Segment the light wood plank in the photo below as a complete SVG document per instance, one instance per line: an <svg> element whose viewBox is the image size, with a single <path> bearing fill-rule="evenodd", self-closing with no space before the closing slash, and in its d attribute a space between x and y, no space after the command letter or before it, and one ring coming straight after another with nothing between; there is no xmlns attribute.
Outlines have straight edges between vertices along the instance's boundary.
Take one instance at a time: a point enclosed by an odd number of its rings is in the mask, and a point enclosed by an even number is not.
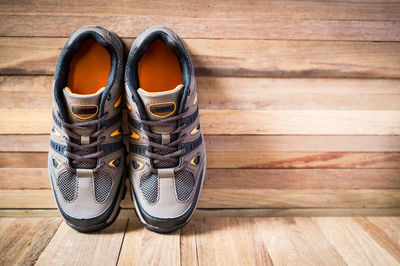
<svg viewBox="0 0 400 266"><path fill-rule="evenodd" d="M311 153L295 153L297 152L289 153L252 152L209 152L207 155L207 165L212 168L400 168L400 153Z"/></svg>
<svg viewBox="0 0 400 266"><path fill-rule="evenodd" d="M315 135L311 136L296 136L281 135L277 136L271 135L247 135L245 136L211 135L204 136L206 147L208 152L246 152L250 151L257 152L345 152L393 152L400 151L400 136L319 136ZM29 135L20 145L14 144L15 149L19 149L25 151L21 146L23 145L27 147L26 151L30 151L30 146L28 143ZM0 142L7 146L7 142L12 143L19 142L19 140L14 141L13 138L4 137L0 135ZM19 151L17 150L9 149L3 151ZM46 139L46 145L48 140Z"/></svg>
<svg viewBox="0 0 400 266"><path fill-rule="evenodd" d="M279 190L275 189L204 189L199 202L199 208L312 208L400 208L400 194L398 189L302 189L298 190L294 189ZM25 208L55 208L56 206L53 197L53 192L48 189L32 190L30 189L18 190L0 189L0 208L12 209ZM120 205L124 208L132 208L133 204L128 196Z"/></svg>
<svg viewBox="0 0 400 266"><path fill-rule="evenodd" d="M341 257L325 238L309 218L297 218L289 217L287 218L255 218L255 224L257 229L257 233L261 236L270 253L273 263L279 265L305 265L309 264L322 265L346 265Z"/></svg>
<svg viewBox="0 0 400 266"><path fill-rule="evenodd" d="M289 152L274 153L270 152L207 152L207 166L210 168L304 168L400 168L400 153L319 153L311 152L307 153ZM16 153L0 152L0 168L43 168L47 167L47 153Z"/></svg>
<svg viewBox="0 0 400 266"><path fill-rule="evenodd" d="M119 218L108 228L97 233L89 234L80 233L70 227L63 222L56 233L53 238L37 261L37 265L71 264L72 265L115 265L117 261L120 248L122 244L127 222L127 219L123 219Z"/></svg>
<svg viewBox="0 0 400 266"><path fill-rule="evenodd" d="M288 110L292 109L307 110L323 109L344 110L400 110L400 80L394 79L295 79L218 77L197 76L197 82L199 106L202 109L241 109ZM51 108L51 92L53 76L0 76L0 108Z"/></svg>
<svg viewBox="0 0 400 266"><path fill-rule="evenodd" d="M273 135L283 134L312 135L400 135L400 111L345 111L341 110L335 111L281 110L249 110L245 112L238 110L200 110L203 133L217 135L223 134L232 135L240 134ZM49 134L51 127L51 113L50 109L0 109L0 134Z"/></svg>
<svg viewBox="0 0 400 266"><path fill-rule="evenodd" d="M179 231L169 234L156 234L144 228L137 219L129 219L128 227L127 228L124 239L118 262L118 265L180 265L180 240Z"/></svg>
<svg viewBox="0 0 400 266"><path fill-rule="evenodd" d="M368 233L374 240L377 243L381 246L388 252L400 263L400 245L394 240L385 233L377 224L373 223L368 219L365 217L357 217L353 219L360 225L362 229Z"/></svg>
<svg viewBox="0 0 400 266"><path fill-rule="evenodd" d="M254 218L255 223L256 231L260 236L262 240L270 255L273 264L278 265L305 265L310 262L309 258L299 252L294 246L287 234L285 225L280 218L271 218L267 219L263 218Z"/></svg>
<svg viewBox="0 0 400 266"><path fill-rule="evenodd" d="M202 126L206 134L226 134L230 135L241 134L280 134L317 135L369 135L395 135L400 133L400 114L396 111L327 111L281 110L277 111L263 110L251 110L244 112L240 110L200 110Z"/></svg>
<svg viewBox="0 0 400 266"><path fill-rule="evenodd" d="M397 1L389 0L355 1L343 3L342 1L330 1L328 2L319 0L314 2L288 0L283 3L278 0L269 1L267 6L264 1L253 1L250 6L246 0L235 1L235 5L229 6L229 13L226 12L227 5L223 2L217 1L205 1L199 2L194 0L181 2L175 0L163 3L162 8L158 9L157 17L178 17L181 13L179 9L184 9L187 15L183 18L190 19L198 17L227 19L225 18L259 18L275 20L280 20L289 18L296 19L303 19L322 20L326 19L333 20L337 19L344 20L400 20L400 5ZM154 0L146 1L136 1L128 2L121 0L117 0L112 3L104 0L96 1L99 5L96 9L91 8L87 3L91 1L82 2L77 0L73 0L66 2L54 2L50 0L38 0L33 3L29 1L13 2L0 2L1 14L6 14L23 15L27 14L58 15L62 16L84 14L90 17L98 15L106 16L115 15L122 15L127 16L135 14L139 19L141 15L155 19L154 12L154 5L160 3ZM131 29L139 28L140 32L142 28L137 25L131 25Z"/></svg>
<svg viewBox="0 0 400 266"><path fill-rule="evenodd" d="M200 219L195 219L190 223L194 223L196 234L197 250L199 265L272 265L268 252L259 235L254 229L254 222L248 218L220 218L207 217Z"/></svg>
<svg viewBox="0 0 400 266"><path fill-rule="evenodd" d="M197 244L195 228L195 223L193 218L192 222L189 223L182 228L180 230L180 261L182 266L199 266L198 259Z"/></svg>
<svg viewBox="0 0 400 266"><path fill-rule="evenodd" d="M257 77L327 77L366 78L400 78L400 53L396 53L400 48L400 43L392 42L360 42L288 41L266 40L188 39L185 41L191 54L197 75ZM56 60L66 40L65 38L20 38L0 37L0 74L53 74ZM131 46L133 39L126 39L125 43L127 47Z"/></svg>
<svg viewBox="0 0 400 266"><path fill-rule="evenodd" d="M227 189L246 188L251 189L258 188L281 189L385 189L400 188L400 169L207 169L204 188L209 189ZM28 175L26 168L0 168L0 189L33 189L50 188L50 184L47 168L31 168ZM251 182L248 181L251 177Z"/></svg>
<svg viewBox="0 0 400 266"><path fill-rule="evenodd" d="M313 220L318 226L324 235L337 251L343 258L347 264L360 265L394 265L399 263L390 253L377 243L373 239L370 235L361 228L360 225L350 218L325 218L319 217L317 218L312 218Z"/></svg>
<svg viewBox="0 0 400 266"><path fill-rule="evenodd" d="M198 208L195 212L194 216L199 218L207 216L214 217L309 217L313 216L318 217L339 217L348 216L352 217L369 216L374 216L373 218L380 216L400 216L400 208L260 208L222 209L206 209ZM60 217L60 214L58 210L54 208L48 209L0 209L0 217L16 218L33 217ZM119 217L124 218L132 218L137 219L133 206L130 208L125 208L121 209ZM394 239L396 232L394 234L386 231L386 228L385 231L392 239ZM398 226L394 226L391 230L396 230ZM190 242L192 241L191 237L186 241ZM183 261L188 258L181 257ZM181 238L181 243L186 240ZM189 246L192 243L188 243ZM185 237L187 236L185 232Z"/></svg>
<svg viewBox="0 0 400 266"><path fill-rule="evenodd" d="M378 227L391 239L395 242L397 246L400 246L400 230L399 232L400 224L400 218L398 217L368 217L368 220L375 224Z"/></svg>
<svg viewBox="0 0 400 266"><path fill-rule="evenodd" d="M8 219L2 219L0 232L0 265L33 265L41 253L53 236L62 221L58 218L26 218L24 219L14 219L9 222Z"/></svg>
<svg viewBox="0 0 400 266"><path fill-rule="evenodd" d="M2 14L0 22L3 26L0 31L0 35L17 36L67 36L78 27L89 24L95 24L102 25L117 32L120 36L136 36L145 28L155 25L163 25L172 27L184 37L227 38L295 39L398 40L399 34L398 28L399 12L400 7L397 2L388 1L382 2L344 2L337 1L331 2L319 1L315 3L299 1L271 1L267 4L262 1L255 1L250 5L245 1L235 1L234 5L229 6L229 12L226 12L226 7L223 3L206 1L202 2L190 1L186 2L172 1L162 3L161 7L157 9L157 15L154 14L154 6L159 6L160 2L152 1L139 1L131 2L119 1L113 4L104 1L96 2L96 10L88 8L95 3L84 4L74 0L69 5L63 2L37 1L33 4L28 2L2 4ZM185 16L181 16L180 10L185 10Z"/></svg>
<svg viewBox="0 0 400 266"><path fill-rule="evenodd" d="M204 135L204 139L206 146L208 152L246 152L250 151L257 152L354 152L400 152L400 136L330 136L322 136L314 135L310 136L294 135L248 135L244 136L238 135ZM49 135L0 135L0 152L47 152L49 148Z"/></svg>

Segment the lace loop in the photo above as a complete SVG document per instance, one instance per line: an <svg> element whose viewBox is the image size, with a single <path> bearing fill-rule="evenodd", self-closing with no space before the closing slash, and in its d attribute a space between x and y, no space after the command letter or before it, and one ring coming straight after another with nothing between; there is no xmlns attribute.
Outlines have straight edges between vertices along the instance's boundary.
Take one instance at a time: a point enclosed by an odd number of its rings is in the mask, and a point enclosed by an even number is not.
<svg viewBox="0 0 400 266"><path fill-rule="evenodd" d="M75 132L74 130L84 130L97 129L98 125L106 119L108 112L101 118L88 121L71 123L66 122L62 120L58 114L55 116L62 125L62 129L69 138L63 136L66 145L74 150L73 152L67 150L63 153L70 161L71 159L70 165L64 164L65 168L70 171L76 173L76 168L70 166L82 162L97 164L97 159L103 155L104 151L95 151L91 153L84 155L80 155L75 152L80 151L90 151L96 148L105 140L105 136L99 137L104 133L105 128L103 127L89 134L89 138L97 138L97 140L91 143L87 144L79 144L81 139L81 135ZM93 168L93 172L99 171L105 164L104 162ZM71 138L79 141L79 143L73 142Z"/></svg>
<svg viewBox="0 0 400 266"><path fill-rule="evenodd" d="M177 136L175 140L167 144L162 144L162 134L155 133L150 131L143 128L141 129L148 138L149 139L143 139L148 146L153 148L153 151L146 150L145 155L150 158L152 162L150 166L150 172L157 174L158 170L153 166L163 162L167 162L175 164L179 164L179 157L185 154L186 150L178 147L184 140L186 134L180 135L182 131L186 128L186 124L178 125L178 121L182 118L187 115L188 108L184 113L170 117L165 119L153 121L147 120L138 119L138 122L149 127L155 127L159 126L168 127L173 127L177 128L167 134L172 136L175 135ZM181 165L174 168L174 172L180 171L184 169L188 166L187 161ZM156 153L162 151L164 154Z"/></svg>

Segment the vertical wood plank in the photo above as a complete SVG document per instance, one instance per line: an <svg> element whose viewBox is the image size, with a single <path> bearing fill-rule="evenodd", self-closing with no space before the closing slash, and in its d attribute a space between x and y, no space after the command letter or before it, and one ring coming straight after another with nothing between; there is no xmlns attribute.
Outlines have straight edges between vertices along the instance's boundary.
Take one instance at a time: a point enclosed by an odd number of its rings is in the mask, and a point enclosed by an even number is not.
<svg viewBox="0 0 400 266"><path fill-rule="evenodd" d="M199 265L272 265L268 252L259 236L254 229L254 221L250 218L224 218L203 217L196 220L196 237Z"/></svg>
<svg viewBox="0 0 400 266"><path fill-rule="evenodd" d="M362 229L368 233L375 241L387 251L400 263L400 245L394 240L390 237L377 225L365 217L355 217L354 220L360 225ZM398 227L398 230L400 230L400 227Z"/></svg>
<svg viewBox="0 0 400 266"><path fill-rule="evenodd" d="M196 240L196 234L195 230L196 218L193 218L191 222L190 222L182 228L180 230L180 253L181 265L184 266L197 266L198 264L198 258Z"/></svg>
<svg viewBox="0 0 400 266"><path fill-rule="evenodd" d="M325 236L343 258L347 264L358 265L370 265L374 264L379 265L395 265L399 263L392 255L381 246L366 232L351 218L331 218L320 217L316 218L312 218Z"/></svg>
<svg viewBox="0 0 400 266"><path fill-rule="evenodd" d="M168 234L159 234L148 230L143 227L136 218L130 219L129 220L122 247L118 261L118 265L180 265L180 243L179 231Z"/></svg>
<svg viewBox="0 0 400 266"><path fill-rule="evenodd" d="M63 264L76 265L114 265L117 263L118 257L127 223L127 219L119 218L109 227L101 231L93 233L81 233L71 228L64 221L61 225L51 241L37 261L37 265L59 265Z"/></svg>
<svg viewBox="0 0 400 266"><path fill-rule="evenodd" d="M270 252L273 263L279 265L346 265L342 258L323 236L316 226L312 222L309 218L297 218L289 217L287 218L255 218L258 232L262 237L265 244Z"/></svg>
<svg viewBox="0 0 400 266"><path fill-rule="evenodd" d="M14 219L2 218L0 225L0 265L33 265L43 250L47 245L55 233L61 222L61 219L55 218L47 219L49 218L34 218Z"/></svg>

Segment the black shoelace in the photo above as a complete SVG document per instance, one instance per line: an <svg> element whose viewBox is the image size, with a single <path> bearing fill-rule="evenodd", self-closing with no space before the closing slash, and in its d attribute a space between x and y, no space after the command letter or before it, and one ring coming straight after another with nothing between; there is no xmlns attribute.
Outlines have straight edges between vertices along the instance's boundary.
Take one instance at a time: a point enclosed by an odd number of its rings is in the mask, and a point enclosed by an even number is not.
<svg viewBox="0 0 400 266"><path fill-rule="evenodd" d="M183 124L178 127L178 120L187 115L188 108L184 113L167 118L161 120L153 121L138 119L138 123L139 122L150 127L155 127L159 126L172 127L177 128L168 134L171 136L177 135L176 139L167 144L162 144L162 134L159 134L143 129L142 130L149 138L144 140L148 146L153 147L153 152L146 150L146 155L153 160L153 164L149 167L151 172L157 174L158 170L153 166L162 162L168 162L176 164L180 163L179 162L179 157L185 154L185 149L179 148L179 146L183 141L186 135L180 135L181 131L186 128L186 124ZM174 171L177 172L182 170L186 168L188 164L186 162L181 165L174 168ZM163 154L156 153L160 151L167 152Z"/></svg>
<svg viewBox="0 0 400 266"><path fill-rule="evenodd" d="M64 136L64 140L67 145L73 149L73 152L66 150L64 154L67 158L71 160L71 165L74 165L83 162L90 163L96 165L98 159L103 155L104 151L96 151L99 145L105 140L105 136L99 137L104 133L105 128L103 127L95 131L87 136L85 136L89 138L89 143L91 138L97 138L97 140L92 143L86 144L80 144L82 135L76 133L72 130L80 130L97 129L99 123L103 122L108 114L109 113L105 113L103 117L93 120L81 122L69 123L62 120L57 113L57 118L63 126L63 130L69 138L65 137ZM93 172L97 172L103 167L105 163L104 162L93 168ZM65 168L74 173L76 173L76 169L70 166L70 165L64 164ZM78 155L76 152L79 151L94 151L86 155ZM72 138L78 141L78 143L73 142L71 139Z"/></svg>

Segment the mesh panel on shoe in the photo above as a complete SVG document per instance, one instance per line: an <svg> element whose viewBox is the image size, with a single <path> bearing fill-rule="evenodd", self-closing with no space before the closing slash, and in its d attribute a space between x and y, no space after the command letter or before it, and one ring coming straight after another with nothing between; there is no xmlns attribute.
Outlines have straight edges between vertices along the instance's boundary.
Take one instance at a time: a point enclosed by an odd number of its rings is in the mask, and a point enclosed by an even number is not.
<svg viewBox="0 0 400 266"><path fill-rule="evenodd" d="M176 166L177 164L172 162L166 161L159 161L161 162L154 163L155 168L171 168ZM156 153L162 155L168 154L169 152L165 150L159 150L154 153Z"/></svg>
<svg viewBox="0 0 400 266"><path fill-rule="evenodd" d="M102 202L106 201L111 190L112 184L112 180L111 175L104 171L101 171L94 174L94 183L95 195L96 201L101 203Z"/></svg>
<svg viewBox="0 0 400 266"><path fill-rule="evenodd" d="M146 172L148 173L143 174L140 179L140 187L144 197L149 204L153 204L157 201L158 195L158 177L157 175L150 172Z"/></svg>
<svg viewBox="0 0 400 266"><path fill-rule="evenodd" d="M75 174L69 171L68 171L61 173L58 177L57 184L64 199L69 202L73 201L75 199L77 182L77 178Z"/></svg>
<svg viewBox="0 0 400 266"><path fill-rule="evenodd" d="M195 184L195 180L194 176L191 172L184 170L185 171L180 171L177 173L175 173L175 183L177 195L179 201L185 201L189 199L193 191Z"/></svg>
<svg viewBox="0 0 400 266"><path fill-rule="evenodd" d="M96 167L96 163L88 162L76 162L78 163L74 163L71 165L75 168L84 169L92 169ZM80 156L88 155L94 152L93 150L78 150L74 152L74 153Z"/></svg>

